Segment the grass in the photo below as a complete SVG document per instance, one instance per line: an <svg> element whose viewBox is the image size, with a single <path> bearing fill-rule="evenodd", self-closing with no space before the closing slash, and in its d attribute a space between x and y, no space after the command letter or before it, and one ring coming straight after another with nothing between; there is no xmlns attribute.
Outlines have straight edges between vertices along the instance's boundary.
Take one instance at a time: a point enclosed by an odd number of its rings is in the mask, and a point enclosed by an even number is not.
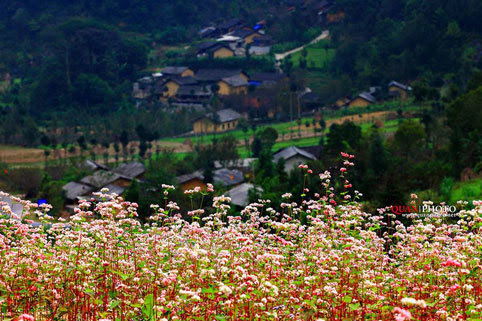
<svg viewBox="0 0 482 321"><path fill-rule="evenodd" d="M482 199L482 178L478 178L470 181L457 183L451 193L450 199L450 203L455 204L459 200L469 201L478 200Z"/></svg>
<svg viewBox="0 0 482 321"><path fill-rule="evenodd" d="M304 49L307 51L306 60L307 63L306 68L314 68L321 69L327 66L327 64L331 62L335 54L335 50L330 48L314 48L310 46ZM293 66L297 68L300 64L300 60L302 59L302 55L303 51L300 51L290 55L289 59L293 62Z"/></svg>

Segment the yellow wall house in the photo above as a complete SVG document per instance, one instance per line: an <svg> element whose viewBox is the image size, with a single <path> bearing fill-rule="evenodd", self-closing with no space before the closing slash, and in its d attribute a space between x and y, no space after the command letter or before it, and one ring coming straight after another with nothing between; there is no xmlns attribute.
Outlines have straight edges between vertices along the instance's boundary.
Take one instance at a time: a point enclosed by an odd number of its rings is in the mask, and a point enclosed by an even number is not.
<svg viewBox="0 0 482 321"><path fill-rule="evenodd" d="M361 93L354 99L350 102L349 107L365 107L375 103L376 101L375 97L368 93Z"/></svg>
<svg viewBox="0 0 482 321"><path fill-rule="evenodd" d="M403 100L407 98L408 93L411 89L411 87L402 84L396 81L391 81L388 85L388 90L390 95L394 97L398 96L399 97Z"/></svg>
<svg viewBox="0 0 482 321"><path fill-rule="evenodd" d="M225 58L232 57L235 55L233 50L224 46L218 46L220 47L216 47L211 50L212 56L214 58Z"/></svg>
<svg viewBox="0 0 482 321"><path fill-rule="evenodd" d="M231 109L224 109L219 111L214 114L210 113L194 121L193 126L194 133L197 134L220 133L235 129L238 125L241 115L235 111Z"/></svg>
<svg viewBox="0 0 482 321"><path fill-rule="evenodd" d="M245 46L254 42L254 38L259 37L261 37L261 35L251 30L236 30L230 34L230 36L237 37L238 37L244 40Z"/></svg>
<svg viewBox="0 0 482 321"><path fill-rule="evenodd" d="M183 66L168 66L164 68L161 71L164 76L175 77L183 77L194 76L194 72L190 68Z"/></svg>
<svg viewBox="0 0 482 321"><path fill-rule="evenodd" d="M186 76L188 77L173 77L169 79L164 83L164 87L167 89L163 94L164 97L174 97L177 93L178 89L183 85L193 85L197 84L197 80L190 76Z"/></svg>
<svg viewBox="0 0 482 321"><path fill-rule="evenodd" d="M248 90L248 83L245 78L241 75L235 75L233 76L224 78L218 82L219 89L218 94L223 95L224 95L247 94Z"/></svg>

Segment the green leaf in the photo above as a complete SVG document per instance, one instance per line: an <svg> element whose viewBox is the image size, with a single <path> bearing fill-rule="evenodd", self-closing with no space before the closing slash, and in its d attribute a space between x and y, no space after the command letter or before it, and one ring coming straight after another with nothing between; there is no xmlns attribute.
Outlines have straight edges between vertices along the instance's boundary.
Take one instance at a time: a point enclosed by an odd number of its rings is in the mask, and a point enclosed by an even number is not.
<svg viewBox="0 0 482 321"><path fill-rule="evenodd" d="M351 303L352 301L352 297L348 296L345 296L343 299L343 301L347 303Z"/></svg>
<svg viewBox="0 0 482 321"><path fill-rule="evenodd" d="M360 307L360 303L351 304L350 302L349 306L351 310L356 310Z"/></svg>
<svg viewBox="0 0 482 321"><path fill-rule="evenodd" d="M153 320L153 316L154 298L152 293L147 295L146 296L144 299L144 304L142 307L142 311L148 320L151 321Z"/></svg>

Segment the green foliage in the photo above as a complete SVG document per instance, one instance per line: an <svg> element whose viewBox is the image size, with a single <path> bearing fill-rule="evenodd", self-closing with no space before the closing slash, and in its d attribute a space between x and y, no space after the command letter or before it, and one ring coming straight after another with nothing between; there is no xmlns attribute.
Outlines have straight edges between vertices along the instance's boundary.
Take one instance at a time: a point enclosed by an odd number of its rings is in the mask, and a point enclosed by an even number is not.
<svg viewBox="0 0 482 321"><path fill-rule="evenodd" d="M477 163L481 161L482 149L482 109L479 107L482 100L482 86L477 89L473 90L461 96L447 107L448 126L452 129L451 142L451 152L458 172L465 167L474 167Z"/></svg>

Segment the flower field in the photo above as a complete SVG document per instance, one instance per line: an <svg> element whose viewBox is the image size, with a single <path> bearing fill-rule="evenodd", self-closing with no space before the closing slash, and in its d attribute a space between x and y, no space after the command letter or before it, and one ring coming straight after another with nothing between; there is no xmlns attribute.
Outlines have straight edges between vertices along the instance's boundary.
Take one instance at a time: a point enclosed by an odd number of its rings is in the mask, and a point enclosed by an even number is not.
<svg viewBox="0 0 482 321"><path fill-rule="evenodd" d="M404 224L394 215L383 209L374 214L364 213L345 174L351 165L349 157L345 155L345 166L340 172L346 190L335 196L330 173L320 174L320 192L311 200L306 198L301 205L290 202L290 195L285 195L281 214L270 208L269 201L262 200L245 208L239 216L228 216L229 197L215 197L210 209L191 211L189 219L183 220L176 204L168 201L162 206L152 206L154 214L147 225L135 219L137 205L126 202L116 195L102 194L103 202L80 204L75 216L68 222L47 223L49 206L41 206L18 200L44 220L40 228L4 215L0 220L0 320L222 320L482 320L482 282L481 278L482 234L482 202L475 202L470 210L461 209L455 221L443 217L416 219ZM309 169L305 168L306 175L313 175ZM7 205L1 211L8 213Z"/></svg>

